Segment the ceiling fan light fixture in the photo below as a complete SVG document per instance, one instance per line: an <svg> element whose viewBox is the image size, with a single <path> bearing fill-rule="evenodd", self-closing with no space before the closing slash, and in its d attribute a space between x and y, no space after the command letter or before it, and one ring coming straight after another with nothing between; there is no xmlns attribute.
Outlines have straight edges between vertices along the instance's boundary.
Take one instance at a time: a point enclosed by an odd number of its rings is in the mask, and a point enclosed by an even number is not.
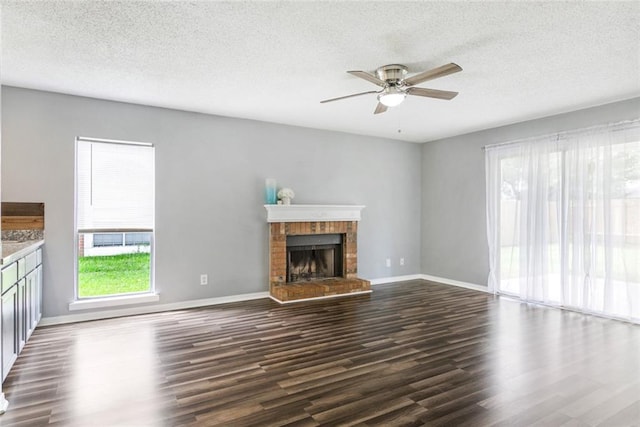
<svg viewBox="0 0 640 427"><path fill-rule="evenodd" d="M394 107L402 103L406 97L406 93L400 90L394 86L390 86L385 88L383 92L378 95L378 101L382 104L388 107Z"/></svg>

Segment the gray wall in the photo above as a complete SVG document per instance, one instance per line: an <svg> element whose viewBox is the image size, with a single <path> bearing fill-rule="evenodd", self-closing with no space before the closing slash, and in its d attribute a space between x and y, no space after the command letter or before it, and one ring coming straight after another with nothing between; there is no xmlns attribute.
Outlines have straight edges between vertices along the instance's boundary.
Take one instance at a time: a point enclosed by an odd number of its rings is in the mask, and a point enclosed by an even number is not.
<svg viewBox="0 0 640 427"><path fill-rule="evenodd" d="M156 284L161 304L264 291L268 290L266 213L262 205L265 177L277 178L279 184L294 188L296 204L366 204L359 228L359 276L369 279L420 273L421 145L404 142L128 104L8 87L3 87L2 99L2 201L45 202L44 299L44 317L66 315L74 294L74 141L76 136L153 142L156 146ZM209 286L199 286L200 273L209 273ZM385 268L386 257L393 258L393 267ZM405 257L405 266L399 266L399 257Z"/></svg>
<svg viewBox="0 0 640 427"><path fill-rule="evenodd" d="M487 130L427 143L422 146L422 260L421 269L424 274L486 286L488 271L488 250L486 234L484 153L483 146L517 139L632 119L640 117L640 97L629 100Z"/></svg>
<svg viewBox="0 0 640 427"><path fill-rule="evenodd" d="M8 87L2 88L2 201L45 202L46 216L44 317L66 315L74 294L73 224L74 137L78 136L153 142L156 146L156 289L160 294L160 304L267 291L267 228L263 203L264 177L275 177L280 185L292 187L296 193L295 203L366 204L359 230L359 276L371 279L420 273L477 284L486 285L488 258L486 235L483 145L640 117L640 98L418 145L412 143L135 105ZM210 286L199 286L199 274L209 273ZM392 268L385 268L385 258L392 258ZM398 265L400 257L405 257L405 266Z"/></svg>

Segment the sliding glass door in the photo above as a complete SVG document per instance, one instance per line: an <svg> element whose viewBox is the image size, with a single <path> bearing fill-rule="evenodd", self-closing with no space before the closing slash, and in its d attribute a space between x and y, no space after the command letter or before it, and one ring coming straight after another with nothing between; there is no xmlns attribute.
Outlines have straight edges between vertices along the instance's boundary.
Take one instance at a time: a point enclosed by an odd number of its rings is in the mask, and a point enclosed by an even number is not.
<svg viewBox="0 0 640 427"><path fill-rule="evenodd" d="M487 212L491 267L489 282L492 291L519 297L524 300L568 307L578 310L638 321L640 317L640 134L636 123L490 147L486 150L487 184Z"/></svg>

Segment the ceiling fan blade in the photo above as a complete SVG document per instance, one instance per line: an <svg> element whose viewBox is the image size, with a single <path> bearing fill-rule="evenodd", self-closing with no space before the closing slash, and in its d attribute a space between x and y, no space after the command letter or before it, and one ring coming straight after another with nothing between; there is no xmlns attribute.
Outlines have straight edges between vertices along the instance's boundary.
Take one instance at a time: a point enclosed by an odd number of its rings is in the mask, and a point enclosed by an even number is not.
<svg viewBox="0 0 640 427"><path fill-rule="evenodd" d="M377 85L383 87L387 84L386 83L375 76L371 74L364 71L347 71L348 73L361 78Z"/></svg>
<svg viewBox="0 0 640 427"><path fill-rule="evenodd" d="M388 107L383 104L379 102L374 112L374 114L378 114L383 113L387 111Z"/></svg>
<svg viewBox="0 0 640 427"><path fill-rule="evenodd" d="M452 99L459 94L457 92L447 91L432 89L411 87L406 90L407 94L412 95L426 97L448 100Z"/></svg>
<svg viewBox="0 0 640 427"><path fill-rule="evenodd" d="M462 71L462 68L458 65L454 63L450 63L437 68L420 73L410 77L404 80L404 81L407 86L411 86L430 80L448 75L457 72Z"/></svg>
<svg viewBox="0 0 640 427"><path fill-rule="evenodd" d="M369 94L378 93L377 91L366 91L368 92L364 92L345 96L320 101L320 103L324 103L336 101L345 99L358 96Z"/></svg>

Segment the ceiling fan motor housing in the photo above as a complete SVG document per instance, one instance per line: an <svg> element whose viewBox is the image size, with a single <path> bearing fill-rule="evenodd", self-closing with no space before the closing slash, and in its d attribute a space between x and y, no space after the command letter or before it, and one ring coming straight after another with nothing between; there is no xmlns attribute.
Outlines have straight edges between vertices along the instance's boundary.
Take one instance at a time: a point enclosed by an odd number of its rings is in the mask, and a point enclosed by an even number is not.
<svg viewBox="0 0 640 427"><path fill-rule="evenodd" d="M384 81L391 85L396 85L404 79L407 73L407 67L399 64L392 64L380 67L376 70L376 74L379 79Z"/></svg>

